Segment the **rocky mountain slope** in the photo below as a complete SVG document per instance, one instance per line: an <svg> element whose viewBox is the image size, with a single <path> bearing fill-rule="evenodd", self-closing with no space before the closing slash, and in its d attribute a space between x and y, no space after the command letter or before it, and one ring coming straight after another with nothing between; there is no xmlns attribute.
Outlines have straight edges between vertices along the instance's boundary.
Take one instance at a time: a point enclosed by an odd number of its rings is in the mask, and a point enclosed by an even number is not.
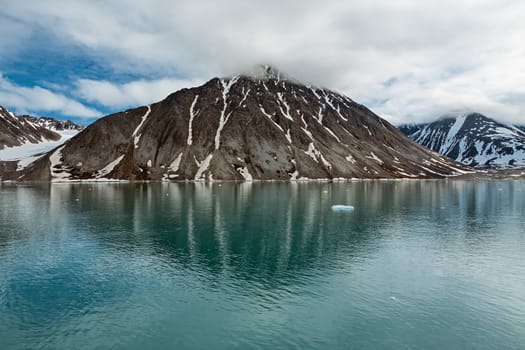
<svg viewBox="0 0 525 350"><path fill-rule="evenodd" d="M400 127L401 131L418 143L434 151L467 165L480 168L508 168L525 166L525 132L517 127L503 124L477 113L444 117L431 123L414 125L405 125Z"/></svg>
<svg viewBox="0 0 525 350"><path fill-rule="evenodd" d="M156 103L101 118L64 144L17 172L4 173L4 179L65 181L83 179L172 180L274 180L360 178L432 178L464 173L465 168L418 145L407 138L398 130L363 106L342 95L329 90L306 86L286 78L268 67L261 74L220 79L216 78L199 87L181 90Z"/></svg>
<svg viewBox="0 0 525 350"><path fill-rule="evenodd" d="M20 146L26 143L38 143L48 140L55 141L60 139L60 135L39 123L37 118L30 118L17 116L0 106L0 150L9 147L13 147Z"/></svg>
<svg viewBox="0 0 525 350"><path fill-rule="evenodd" d="M61 139L61 133L70 131L75 132L81 131L84 128L70 121L57 120L49 117L41 117L39 118L26 115L16 115L0 105L0 150L10 147L15 147L30 143L34 144L49 141L57 141Z"/></svg>
<svg viewBox="0 0 525 350"><path fill-rule="evenodd" d="M36 155L45 153L73 136L84 128L70 121L64 121L46 117L37 118L25 115L16 115L1 106L0 107L0 162L4 163L14 161L28 164L32 161L36 159ZM15 164L16 169L19 164Z"/></svg>

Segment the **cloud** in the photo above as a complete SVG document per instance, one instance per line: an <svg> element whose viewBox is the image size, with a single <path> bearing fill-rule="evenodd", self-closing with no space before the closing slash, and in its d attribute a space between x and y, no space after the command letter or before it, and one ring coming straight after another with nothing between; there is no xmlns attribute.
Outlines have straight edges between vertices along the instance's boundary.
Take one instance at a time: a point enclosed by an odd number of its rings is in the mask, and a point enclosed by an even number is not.
<svg viewBox="0 0 525 350"><path fill-rule="evenodd" d="M182 89L200 85L203 81L178 79L163 79L148 81L144 80L140 80L122 84L113 83L108 81L101 81L85 79L81 79L76 83L77 87L76 95L86 101L92 102L110 108L118 108L132 106L143 105L158 101L164 98L172 92Z"/></svg>
<svg viewBox="0 0 525 350"><path fill-rule="evenodd" d="M105 1L51 0L44 2L33 0L20 1L8 0L0 10L17 22L35 30L47 30L60 40L85 47L105 59L114 71L142 75L147 86L149 77L169 76L185 76L191 81L243 71L256 63L270 63L301 80L335 89L370 107L393 122L417 121L435 117L444 112L460 109L472 109L506 121L525 123L523 104L508 96L524 90L525 78L522 66L525 59L525 49L522 42L525 35L524 2L517 0L442 0L310 1L256 1L226 0L218 2L203 0L180 0L167 2L163 0L138 1L110 0ZM85 98L105 105L147 102L140 94L128 98L131 88L113 83L111 77L100 83L84 82L78 85ZM94 91L93 86L105 90L119 102L113 102Z"/></svg>
<svg viewBox="0 0 525 350"><path fill-rule="evenodd" d="M0 11L0 33L9 33L9 35L2 35L0 39L0 49L3 53L8 52L12 54L21 47L23 42L28 39L31 35L31 28L25 26L21 23L7 16L3 16ZM8 56L4 54L0 56L0 60L5 60Z"/></svg>
<svg viewBox="0 0 525 350"><path fill-rule="evenodd" d="M38 86L28 87L21 86L14 84L7 79L0 72L0 100L2 104L18 113L31 113L35 111L53 113L58 113L64 116L68 116L84 118L93 118L101 116L101 113L94 109L87 107L80 103L63 95L59 94Z"/></svg>

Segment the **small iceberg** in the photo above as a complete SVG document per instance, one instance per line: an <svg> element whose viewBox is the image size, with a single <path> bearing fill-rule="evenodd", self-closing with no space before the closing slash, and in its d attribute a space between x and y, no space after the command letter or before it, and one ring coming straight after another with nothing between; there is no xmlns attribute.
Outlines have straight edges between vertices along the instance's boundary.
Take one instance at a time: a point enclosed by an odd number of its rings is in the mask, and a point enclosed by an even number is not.
<svg viewBox="0 0 525 350"><path fill-rule="evenodd" d="M354 211L354 207L350 205L332 205L331 207L332 211Z"/></svg>

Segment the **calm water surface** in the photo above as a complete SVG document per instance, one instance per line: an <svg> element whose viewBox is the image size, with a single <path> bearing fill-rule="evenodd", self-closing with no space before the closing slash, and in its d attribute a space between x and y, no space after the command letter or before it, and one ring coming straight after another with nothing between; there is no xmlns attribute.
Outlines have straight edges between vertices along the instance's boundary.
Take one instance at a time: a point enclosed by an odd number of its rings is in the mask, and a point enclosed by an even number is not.
<svg viewBox="0 0 525 350"><path fill-rule="evenodd" d="M520 181L486 182L434 181L370 181L346 183L162 184L110 184L0 185L0 350L11 349L525 349L525 183ZM331 212L331 204L353 204L356 209L351 213Z"/></svg>

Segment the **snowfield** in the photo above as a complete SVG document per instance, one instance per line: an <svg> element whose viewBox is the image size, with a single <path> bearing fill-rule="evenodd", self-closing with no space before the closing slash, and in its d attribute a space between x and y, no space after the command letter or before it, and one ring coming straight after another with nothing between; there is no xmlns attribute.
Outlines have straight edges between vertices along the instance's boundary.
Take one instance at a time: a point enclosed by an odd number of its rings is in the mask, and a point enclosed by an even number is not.
<svg viewBox="0 0 525 350"><path fill-rule="evenodd" d="M20 146L11 147L7 147L1 150L0 151L0 161L19 161L19 166L21 165L26 166L38 158L43 154L53 149L62 144L77 134L80 131L74 130L66 130L62 131L55 131L61 135L61 137L58 141L46 141L38 143L32 143L28 142Z"/></svg>

